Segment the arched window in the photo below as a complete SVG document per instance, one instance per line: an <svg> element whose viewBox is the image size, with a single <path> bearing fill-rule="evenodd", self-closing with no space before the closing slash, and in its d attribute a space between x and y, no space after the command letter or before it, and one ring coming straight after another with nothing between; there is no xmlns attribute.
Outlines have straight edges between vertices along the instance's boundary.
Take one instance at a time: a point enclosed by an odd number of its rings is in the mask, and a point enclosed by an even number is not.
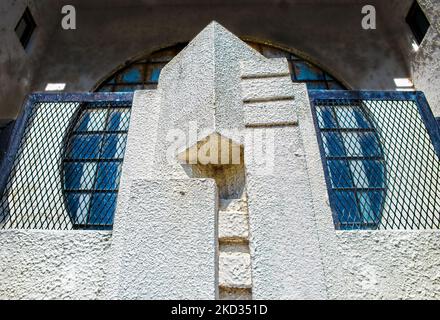
<svg viewBox="0 0 440 320"><path fill-rule="evenodd" d="M325 153L325 164L331 182L329 188L331 188L330 199L335 216L335 224L338 229L346 230L365 229L378 229L385 198L386 189L385 172L385 162L383 153L376 130L365 109L361 103L345 102L335 102L329 103L324 100L320 100L316 107L316 112L321 139Z"/></svg>
<svg viewBox="0 0 440 320"><path fill-rule="evenodd" d="M112 102L112 104L101 103L87 104L82 105L78 116L73 123L66 146L63 163L63 183L66 206L75 229L111 229L113 222L122 164L125 150L130 114L130 108L125 104Z"/></svg>
<svg viewBox="0 0 440 320"><path fill-rule="evenodd" d="M144 89L152 89L156 88L161 70L164 66L176 56L187 44L178 44L178 45L157 51L153 53L130 62L115 72L98 85L95 91L108 92L127 92ZM306 83L309 89L342 90L346 89L344 85L335 78L325 71L309 61L292 52L272 46L248 41L247 43L266 57L271 58L284 57L288 60L293 82Z"/></svg>

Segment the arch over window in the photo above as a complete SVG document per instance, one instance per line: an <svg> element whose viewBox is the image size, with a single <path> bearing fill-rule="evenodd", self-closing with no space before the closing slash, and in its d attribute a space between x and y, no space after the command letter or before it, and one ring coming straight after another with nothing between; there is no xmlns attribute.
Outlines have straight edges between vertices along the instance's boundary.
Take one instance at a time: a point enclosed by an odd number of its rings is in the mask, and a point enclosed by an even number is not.
<svg viewBox="0 0 440 320"><path fill-rule="evenodd" d="M124 103L119 104L97 103L82 105L78 115L73 124L66 144L63 162L63 189L65 196L66 206L75 229L108 229L112 228L122 164L125 151L130 114L130 108Z"/></svg>
<svg viewBox="0 0 440 320"><path fill-rule="evenodd" d="M109 76L97 86L95 91L106 92L127 92L144 89L152 89L156 88L162 68L178 54L186 45L185 43L162 49L148 55L137 59L127 64ZM308 60L290 51L265 44L249 41L245 41L251 46L265 56L269 58L284 57L288 60L293 82L306 83L309 90L310 89L341 90L347 89L343 84L330 74Z"/></svg>

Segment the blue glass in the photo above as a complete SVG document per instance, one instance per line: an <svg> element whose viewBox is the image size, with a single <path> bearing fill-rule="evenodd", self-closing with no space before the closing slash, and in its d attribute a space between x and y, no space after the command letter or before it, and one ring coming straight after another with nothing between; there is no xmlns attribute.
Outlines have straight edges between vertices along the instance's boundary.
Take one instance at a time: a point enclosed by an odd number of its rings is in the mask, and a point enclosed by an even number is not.
<svg viewBox="0 0 440 320"><path fill-rule="evenodd" d="M142 82L142 73L140 69L140 68L135 67L131 69L130 69L123 74L122 78L122 82L127 83L138 83Z"/></svg>
<svg viewBox="0 0 440 320"><path fill-rule="evenodd" d="M367 192L360 192L358 193L360 205L360 209L362 214L363 220L364 223L373 224L377 224L380 222L381 214L384 198L384 191L369 191Z"/></svg>
<svg viewBox="0 0 440 320"><path fill-rule="evenodd" d="M320 129L321 128L326 129L337 128L337 123L335 119L334 114L331 107L318 107L317 110L317 115Z"/></svg>
<svg viewBox="0 0 440 320"><path fill-rule="evenodd" d="M83 112L81 115L80 119L76 128L77 131L87 131L88 126L91 118L90 116L90 112Z"/></svg>
<svg viewBox="0 0 440 320"><path fill-rule="evenodd" d="M105 140L103 148L102 157L102 158L107 159L118 159L123 157L125 149L126 143L126 134L107 134Z"/></svg>
<svg viewBox="0 0 440 320"><path fill-rule="evenodd" d="M150 81L153 82L158 82L159 80L160 75L162 67L158 68L160 67L156 67L154 68L153 69L150 77Z"/></svg>
<svg viewBox="0 0 440 320"><path fill-rule="evenodd" d="M120 175L120 162L100 162L98 165L97 175L96 188L98 190L116 190L118 187Z"/></svg>
<svg viewBox="0 0 440 320"><path fill-rule="evenodd" d="M68 211L75 225L76 224L83 225L87 223L87 219L90 202L90 194L74 193L68 193L66 199Z"/></svg>
<svg viewBox="0 0 440 320"><path fill-rule="evenodd" d="M349 166L347 161L343 160L328 160L327 163L333 188L353 188L353 183Z"/></svg>
<svg viewBox="0 0 440 320"><path fill-rule="evenodd" d="M112 131L127 131L129 126L129 122L130 114L128 110L122 110L117 109L110 112L108 126L107 125L107 130Z"/></svg>
<svg viewBox="0 0 440 320"><path fill-rule="evenodd" d="M359 133L358 137L361 148L364 156L370 156L372 157L377 156L381 156L382 154L380 147L379 142L374 132L367 132L365 133Z"/></svg>
<svg viewBox="0 0 440 320"><path fill-rule="evenodd" d="M95 193L92 200L91 205L89 219L89 224L94 225L100 225L104 226L113 224L114 215L116 207L116 193Z"/></svg>
<svg viewBox="0 0 440 320"><path fill-rule="evenodd" d="M114 111L110 113L108 125L107 130L112 131L117 131L119 128L121 121L121 112Z"/></svg>
<svg viewBox="0 0 440 320"><path fill-rule="evenodd" d="M369 128L371 127L368 120L367 119L361 109L355 108L353 109L353 113L358 125L358 128Z"/></svg>
<svg viewBox="0 0 440 320"><path fill-rule="evenodd" d="M83 163L65 163L64 166L64 178L65 189L74 190L79 190L81 187L81 180L83 173Z"/></svg>
<svg viewBox="0 0 440 320"><path fill-rule="evenodd" d="M341 157L346 156L344 145L341 135L339 132L322 132L323 139L324 143L324 147L326 152L326 156L331 157Z"/></svg>
<svg viewBox="0 0 440 320"><path fill-rule="evenodd" d="M306 62L295 62L293 63L296 75L297 80L301 81L314 80L325 80L325 78L323 72L319 69Z"/></svg>
<svg viewBox="0 0 440 320"><path fill-rule="evenodd" d="M77 135L72 138L71 143L71 147L69 155L71 159L94 159L99 158L99 151L101 139L101 135L94 134L92 135Z"/></svg>
<svg viewBox="0 0 440 320"><path fill-rule="evenodd" d="M366 176L368 180L369 188L384 188L385 184L385 173L384 166L381 161L363 160L365 161L362 161L364 167L364 171Z"/></svg>
<svg viewBox="0 0 440 320"><path fill-rule="evenodd" d="M353 224L358 224L362 222L358 209L356 199L354 192L348 191L334 191L332 194L332 199L331 199L337 214L339 222L342 224L341 229L349 229L353 228ZM344 227L344 224L348 224L349 225Z"/></svg>

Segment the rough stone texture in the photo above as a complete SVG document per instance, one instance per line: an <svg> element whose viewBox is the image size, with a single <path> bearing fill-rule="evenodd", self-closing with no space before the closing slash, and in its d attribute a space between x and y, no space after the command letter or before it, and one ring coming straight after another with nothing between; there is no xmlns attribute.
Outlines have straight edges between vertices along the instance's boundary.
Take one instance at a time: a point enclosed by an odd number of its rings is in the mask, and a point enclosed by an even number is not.
<svg viewBox="0 0 440 320"><path fill-rule="evenodd" d="M214 180L187 179L185 180L158 180L154 181L136 180L129 187L122 190L115 219L111 252L111 260L107 280L108 286L107 291L108 297L120 299L213 299L217 296L216 276L217 242L216 228L217 212L217 194Z"/></svg>
<svg viewBox="0 0 440 320"><path fill-rule="evenodd" d="M248 218L247 212L231 211L219 211L219 220L218 224L219 228L219 240L238 239L248 240L249 235Z"/></svg>
<svg viewBox="0 0 440 320"><path fill-rule="evenodd" d="M256 126L284 125L292 125L297 123L297 117L291 100L271 101L257 103L247 104L244 105L245 119L245 124L247 127ZM291 83L288 84L291 86Z"/></svg>
<svg viewBox="0 0 440 320"><path fill-rule="evenodd" d="M242 97L243 101L247 102L260 101L271 101L281 99L293 99L293 91L291 85L292 82L290 76L283 77L242 79L241 84L242 93Z"/></svg>
<svg viewBox="0 0 440 320"><path fill-rule="evenodd" d="M111 242L111 232L73 231L64 232L54 231L6 230L1 230L0 235L0 299L98 299L103 298L108 253Z"/></svg>
<svg viewBox="0 0 440 320"><path fill-rule="evenodd" d="M333 299L440 299L440 262L438 255L440 248L440 239L438 231L373 231L369 232L336 232L340 258L342 262L339 266L343 275L338 285L346 287L347 293L342 295L329 295Z"/></svg>
<svg viewBox="0 0 440 320"><path fill-rule="evenodd" d="M269 60L265 59L257 59L241 61L240 63L241 75L242 78L254 78L272 76L270 77L290 76L288 61L284 58L274 58Z"/></svg>
<svg viewBox="0 0 440 320"><path fill-rule="evenodd" d="M419 3L430 21L431 26L417 53L413 54L412 68L413 74L413 80L417 90L423 91L425 94L433 112L436 117L440 116L440 39L440 4L438 0L420 0Z"/></svg>
<svg viewBox="0 0 440 320"><path fill-rule="evenodd" d="M317 299L326 297L325 280L314 220L314 211L311 203L308 178L305 160L300 151L302 147L298 127L277 127L251 130L273 130L275 137L275 154L273 171L263 175L250 166L247 167L249 217L250 221L250 244L252 259L253 297L257 299ZM252 152L245 144L245 156Z"/></svg>
<svg viewBox="0 0 440 320"><path fill-rule="evenodd" d="M251 269L251 258L250 254L246 253L232 252L221 252L219 258L219 286L227 288L252 288Z"/></svg>
<svg viewBox="0 0 440 320"><path fill-rule="evenodd" d="M342 296L347 295L345 286L341 284L343 275L340 267L341 263L338 249L336 236L328 194L317 137L317 133L314 126L311 107L306 86L303 84L294 84L295 96L295 105L297 109L299 121L300 138L302 147L297 151L297 155L304 158L307 173L308 184L305 188L309 190L309 205L313 211L313 229L316 233L319 240L319 249L326 279L326 291L325 298L331 296L335 290Z"/></svg>

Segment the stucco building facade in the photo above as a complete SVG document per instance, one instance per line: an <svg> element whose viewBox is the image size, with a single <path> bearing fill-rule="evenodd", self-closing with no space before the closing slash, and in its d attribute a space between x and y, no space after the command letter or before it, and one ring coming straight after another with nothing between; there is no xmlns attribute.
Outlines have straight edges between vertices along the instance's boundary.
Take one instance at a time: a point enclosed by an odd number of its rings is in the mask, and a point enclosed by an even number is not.
<svg viewBox="0 0 440 320"><path fill-rule="evenodd" d="M76 8L77 30L63 30L59 23L63 1L4 1L0 6L0 32L7 46L0 48L0 117L3 122L0 218L0 299L437 299L440 295L440 131L439 127L440 37L438 1L418 1L430 24L423 41L414 47L414 37L405 19L414 1L310 1L309 5L299 1L213 1L210 6L195 1L130 1L69 2ZM37 27L24 50L13 28L28 5ZM362 29L362 9L366 4L376 7L377 29ZM64 83L63 91L42 94L48 83Z"/></svg>

